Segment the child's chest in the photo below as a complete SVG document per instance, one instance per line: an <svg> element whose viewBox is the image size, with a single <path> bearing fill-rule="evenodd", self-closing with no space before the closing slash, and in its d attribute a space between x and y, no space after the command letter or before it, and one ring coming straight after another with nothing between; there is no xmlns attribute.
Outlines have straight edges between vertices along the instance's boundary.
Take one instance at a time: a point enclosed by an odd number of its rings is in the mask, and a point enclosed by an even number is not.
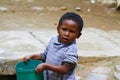
<svg viewBox="0 0 120 80"><path fill-rule="evenodd" d="M66 48L53 48L49 49L47 53L46 62L52 64L57 65L61 65L63 58L64 60L65 55L67 52L68 48L64 47Z"/></svg>

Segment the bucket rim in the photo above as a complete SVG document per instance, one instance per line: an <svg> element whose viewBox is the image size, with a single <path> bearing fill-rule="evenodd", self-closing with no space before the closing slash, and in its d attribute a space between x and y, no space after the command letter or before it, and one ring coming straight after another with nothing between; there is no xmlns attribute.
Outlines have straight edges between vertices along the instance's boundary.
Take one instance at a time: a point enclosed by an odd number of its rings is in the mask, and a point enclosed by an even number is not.
<svg viewBox="0 0 120 80"><path fill-rule="evenodd" d="M18 65L22 64L20 65L29 64L29 62L36 62L37 61L39 63L37 65L43 62L39 60L30 60L29 59L28 63L26 63L23 61L21 61L17 63L16 64L15 66L16 72L25 73L35 72L35 66L31 66L33 67L29 69L25 69L18 67Z"/></svg>

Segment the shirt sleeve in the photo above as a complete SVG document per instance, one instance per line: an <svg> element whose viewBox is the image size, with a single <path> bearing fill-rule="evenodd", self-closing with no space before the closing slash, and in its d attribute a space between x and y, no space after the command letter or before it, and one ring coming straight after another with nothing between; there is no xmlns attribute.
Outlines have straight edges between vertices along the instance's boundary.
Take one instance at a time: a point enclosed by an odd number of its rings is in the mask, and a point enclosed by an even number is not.
<svg viewBox="0 0 120 80"><path fill-rule="evenodd" d="M66 65L67 66L71 69L74 69L76 66L78 62L78 57L77 53L67 53L64 58L62 62L62 65Z"/></svg>
<svg viewBox="0 0 120 80"><path fill-rule="evenodd" d="M62 65L66 65L67 66L71 69L74 69L75 68L77 64L76 63L66 62L68 61L64 62L63 61Z"/></svg>

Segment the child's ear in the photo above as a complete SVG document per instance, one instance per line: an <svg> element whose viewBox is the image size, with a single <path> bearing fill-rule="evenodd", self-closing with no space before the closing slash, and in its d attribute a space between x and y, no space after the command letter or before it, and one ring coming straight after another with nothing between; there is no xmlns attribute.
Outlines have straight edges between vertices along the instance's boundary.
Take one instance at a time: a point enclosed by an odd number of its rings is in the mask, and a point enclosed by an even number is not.
<svg viewBox="0 0 120 80"><path fill-rule="evenodd" d="M82 34L83 33L79 33L77 38L79 38Z"/></svg>

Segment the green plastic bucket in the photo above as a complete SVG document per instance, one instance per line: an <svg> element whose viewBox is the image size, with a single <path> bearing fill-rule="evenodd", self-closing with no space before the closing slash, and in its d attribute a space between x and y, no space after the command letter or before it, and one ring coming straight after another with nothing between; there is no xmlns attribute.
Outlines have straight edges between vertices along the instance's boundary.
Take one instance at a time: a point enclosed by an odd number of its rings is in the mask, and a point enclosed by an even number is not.
<svg viewBox="0 0 120 80"><path fill-rule="evenodd" d="M16 71L17 80L43 80L43 73L37 73L35 72L35 68L36 68L38 64L42 63L42 61L38 60L30 60L26 63L22 61L22 62L17 63L15 67Z"/></svg>

